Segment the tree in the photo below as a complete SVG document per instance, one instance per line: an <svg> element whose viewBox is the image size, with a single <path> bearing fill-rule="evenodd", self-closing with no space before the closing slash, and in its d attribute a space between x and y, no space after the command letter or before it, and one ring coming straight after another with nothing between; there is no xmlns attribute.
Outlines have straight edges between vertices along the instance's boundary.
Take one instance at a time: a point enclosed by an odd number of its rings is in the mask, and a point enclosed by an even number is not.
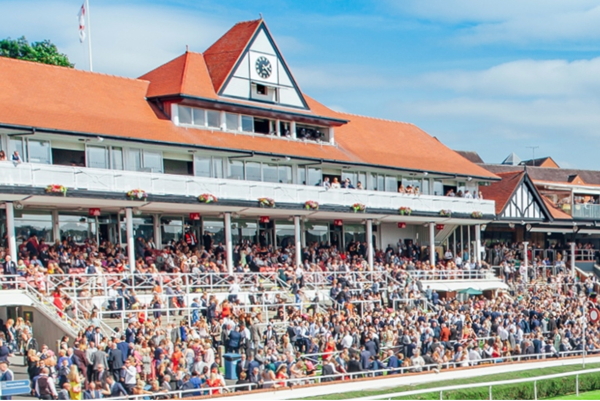
<svg viewBox="0 0 600 401"><path fill-rule="evenodd" d="M50 40L46 40L39 42L33 42L30 44L24 36L15 40L8 38L0 41L0 56L48 64L73 68L74 66L65 54L59 52L57 47Z"/></svg>

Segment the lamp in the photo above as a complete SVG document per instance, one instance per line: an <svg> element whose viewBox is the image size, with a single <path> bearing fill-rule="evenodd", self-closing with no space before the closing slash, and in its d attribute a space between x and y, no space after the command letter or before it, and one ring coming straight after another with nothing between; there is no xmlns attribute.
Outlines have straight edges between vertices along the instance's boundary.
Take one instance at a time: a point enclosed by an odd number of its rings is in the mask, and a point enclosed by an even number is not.
<svg viewBox="0 0 600 401"><path fill-rule="evenodd" d="M531 230L532 226L531 224L527 224L526 226L526 230L529 231Z"/></svg>
<svg viewBox="0 0 600 401"><path fill-rule="evenodd" d="M483 224L485 225L481 225L481 231L485 231L487 227L487 225Z"/></svg>

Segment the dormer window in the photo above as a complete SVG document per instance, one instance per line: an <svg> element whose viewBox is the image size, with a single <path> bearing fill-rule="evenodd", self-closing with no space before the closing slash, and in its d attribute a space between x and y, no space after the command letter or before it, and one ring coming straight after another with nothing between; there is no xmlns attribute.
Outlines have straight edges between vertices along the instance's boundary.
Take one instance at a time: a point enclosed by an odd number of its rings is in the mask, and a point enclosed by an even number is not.
<svg viewBox="0 0 600 401"><path fill-rule="evenodd" d="M278 97L278 88L274 85L269 85L258 83L253 82L251 86L251 98L257 100L265 101L270 102L277 103L279 102Z"/></svg>
<svg viewBox="0 0 600 401"><path fill-rule="evenodd" d="M268 89L265 85L257 84L256 89L257 87L257 93L261 95L268 95Z"/></svg>

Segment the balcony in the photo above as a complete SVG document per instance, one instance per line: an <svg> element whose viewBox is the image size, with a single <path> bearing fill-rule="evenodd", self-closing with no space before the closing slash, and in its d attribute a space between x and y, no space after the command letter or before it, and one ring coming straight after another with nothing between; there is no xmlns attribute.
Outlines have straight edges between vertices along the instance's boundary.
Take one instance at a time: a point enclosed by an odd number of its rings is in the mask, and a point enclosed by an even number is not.
<svg viewBox="0 0 600 401"><path fill-rule="evenodd" d="M349 208L353 203L364 203L368 209L391 209L396 210L401 206L409 207L415 212L439 214L441 209L450 210L456 214L470 214L475 210L486 216L494 215L494 201L425 195L416 196L387 192L350 189L333 189L327 190L322 187L210 178L118 170L109 170L79 167L22 163L15 167L11 162L0 162L0 186L19 186L43 188L50 184L59 184L71 189L84 190L123 194L130 190L139 188L144 190L150 195L164 195L194 197L204 193L210 193L223 200L256 202L259 197L269 197L275 199L276 203L303 204L308 200L318 201L320 205Z"/></svg>
<svg viewBox="0 0 600 401"><path fill-rule="evenodd" d="M576 219L600 219L600 205L594 204L573 204L572 217Z"/></svg>

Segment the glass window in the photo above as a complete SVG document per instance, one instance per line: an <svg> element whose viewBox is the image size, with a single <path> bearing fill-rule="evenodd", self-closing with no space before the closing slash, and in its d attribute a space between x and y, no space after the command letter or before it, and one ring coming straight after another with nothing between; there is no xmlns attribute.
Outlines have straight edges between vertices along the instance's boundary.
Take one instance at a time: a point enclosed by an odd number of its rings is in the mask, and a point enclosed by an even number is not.
<svg viewBox="0 0 600 401"><path fill-rule="evenodd" d="M342 183L348 178L349 178L352 185L352 186L356 187L356 186L358 179L358 174L353 172L346 171L342 171L341 177L342 181Z"/></svg>
<svg viewBox="0 0 600 401"><path fill-rule="evenodd" d="M164 245L168 244L171 240L178 241L183 235L183 221L181 217L163 217L160 219L161 223L161 232L162 244Z"/></svg>
<svg viewBox="0 0 600 401"><path fill-rule="evenodd" d="M183 106L179 106L179 123L182 124L192 124L192 108Z"/></svg>
<svg viewBox="0 0 600 401"><path fill-rule="evenodd" d="M354 184L356 188L359 182L362 184L362 189L366 188L366 185L367 177L366 173L359 173L358 176L356 183L354 183Z"/></svg>
<svg viewBox="0 0 600 401"><path fill-rule="evenodd" d="M242 115L241 117L242 123L242 131L247 132L253 132L253 128L254 124L253 117L251 116Z"/></svg>
<svg viewBox="0 0 600 401"><path fill-rule="evenodd" d="M275 165L264 164L263 167L264 181L266 182L270 182L275 183L279 181L278 171L278 167L279 166Z"/></svg>
<svg viewBox="0 0 600 401"><path fill-rule="evenodd" d="M141 154L141 150L137 149L128 149L127 156L127 169L131 171L141 171L142 167Z"/></svg>
<svg viewBox="0 0 600 401"><path fill-rule="evenodd" d="M305 223L305 228L306 244L310 245L314 243L324 243L328 242L328 236L329 232L328 225L319 225L315 224Z"/></svg>
<svg viewBox="0 0 600 401"><path fill-rule="evenodd" d="M116 147L112 147L111 152L111 156L112 168L116 170L123 170L123 152L121 148Z"/></svg>
<svg viewBox="0 0 600 401"><path fill-rule="evenodd" d="M205 111L204 109L194 108L193 111L193 121L194 125L201 126L205 126L206 124Z"/></svg>
<svg viewBox="0 0 600 401"><path fill-rule="evenodd" d="M433 195L443 196L444 195L444 186L442 181L440 180L435 180L434 183L433 188L434 192Z"/></svg>
<svg viewBox="0 0 600 401"><path fill-rule="evenodd" d="M253 162L247 162L246 165L246 180L253 181L262 181L261 168L261 163Z"/></svg>
<svg viewBox="0 0 600 401"><path fill-rule="evenodd" d="M430 191L430 184L429 179L422 179L420 187L420 192L425 195L429 195Z"/></svg>
<svg viewBox="0 0 600 401"><path fill-rule="evenodd" d="M298 179L297 183L301 185L307 185L306 178L306 168L304 167L298 167Z"/></svg>
<svg viewBox="0 0 600 401"><path fill-rule="evenodd" d="M293 246L295 242L295 238L294 225L284 221L276 221L275 227L276 229L276 245L280 247L285 248L289 246Z"/></svg>
<svg viewBox="0 0 600 401"><path fill-rule="evenodd" d="M224 177L223 170L223 158L219 157L213 157L212 160L212 168L213 166L212 173L212 177L215 178L222 178Z"/></svg>
<svg viewBox="0 0 600 401"><path fill-rule="evenodd" d="M398 178L395 176L385 176L385 190L389 192L397 192L398 190Z"/></svg>
<svg viewBox="0 0 600 401"><path fill-rule="evenodd" d="M207 117L207 123L208 127L219 128L220 126L220 112L212 110L208 110L206 111Z"/></svg>
<svg viewBox="0 0 600 401"><path fill-rule="evenodd" d="M232 160L231 162L231 159L228 163L228 178L232 179L243 180L244 178L244 165L242 161Z"/></svg>
<svg viewBox="0 0 600 401"><path fill-rule="evenodd" d="M351 242L359 241L360 242L365 242L366 240L365 225L347 224L344 227L344 240L347 248Z"/></svg>
<svg viewBox="0 0 600 401"><path fill-rule="evenodd" d="M82 243L87 239L96 239L96 224L95 219L80 215L61 215L59 217L59 227L61 239L65 239L71 236L76 243Z"/></svg>
<svg viewBox="0 0 600 401"><path fill-rule="evenodd" d="M241 244L242 242L252 244L256 243L258 225L256 221L257 220L234 219L232 221L232 240L234 244Z"/></svg>
<svg viewBox="0 0 600 401"><path fill-rule="evenodd" d="M162 173L163 171L162 156L161 152L151 151L147 151L145 150L143 155L144 157L144 170L151 172L155 172Z"/></svg>
<svg viewBox="0 0 600 401"><path fill-rule="evenodd" d="M37 235L38 240L43 239L48 243L53 243L52 232L52 214L27 214L23 213L19 218L17 213L15 216L15 232L18 244L19 239L27 240L32 235Z"/></svg>
<svg viewBox="0 0 600 401"><path fill-rule="evenodd" d="M286 183L288 184L292 183L292 167L290 166L279 166L278 169L278 179L280 183Z"/></svg>
<svg viewBox="0 0 600 401"><path fill-rule="evenodd" d="M10 154L7 154L7 157L10 161L14 151L17 151L21 157L22 161L26 161L26 156L24 152L23 145L23 139L21 138L10 138L9 140Z"/></svg>
<svg viewBox="0 0 600 401"><path fill-rule="evenodd" d="M377 190L377 175L374 173L370 173L369 175L369 179L367 185L367 189L372 190Z"/></svg>
<svg viewBox="0 0 600 401"><path fill-rule="evenodd" d="M308 170L307 185L316 186L316 185L320 185L322 181L322 173L321 169L317 168L310 168L309 166Z"/></svg>
<svg viewBox="0 0 600 401"><path fill-rule="evenodd" d="M229 130L238 131L239 129L239 115L237 114L230 113L226 113L226 129Z"/></svg>
<svg viewBox="0 0 600 401"><path fill-rule="evenodd" d="M214 245L218 245L220 243L224 243L224 224L223 220L215 220L203 219L203 234L207 234L212 236L213 241L212 241Z"/></svg>
<svg viewBox="0 0 600 401"><path fill-rule="evenodd" d="M49 142L45 141L32 140L28 140L28 150L29 162L34 163L39 163L50 164L50 146Z"/></svg>
<svg viewBox="0 0 600 401"><path fill-rule="evenodd" d="M141 217L136 217L132 218L134 239L141 237L145 240L152 239L154 238L154 233L153 216L143 216ZM121 243L127 243L126 222L126 217L122 215L121 230Z"/></svg>
<svg viewBox="0 0 600 401"><path fill-rule="evenodd" d="M196 156L195 159L194 164L195 174L196 176L205 177L211 177L211 159L210 157L206 157Z"/></svg>
<svg viewBox="0 0 600 401"><path fill-rule="evenodd" d="M377 175L377 182L376 189L379 191L385 191L385 177L382 175Z"/></svg>
<svg viewBox="0 0 600 401"><path fill-rule="evenodd" d="M94 146L88 146L87 149L87 164L86 162L87 167L105 169L109 169L108 156L108 151L106 147Z"/></svg>

